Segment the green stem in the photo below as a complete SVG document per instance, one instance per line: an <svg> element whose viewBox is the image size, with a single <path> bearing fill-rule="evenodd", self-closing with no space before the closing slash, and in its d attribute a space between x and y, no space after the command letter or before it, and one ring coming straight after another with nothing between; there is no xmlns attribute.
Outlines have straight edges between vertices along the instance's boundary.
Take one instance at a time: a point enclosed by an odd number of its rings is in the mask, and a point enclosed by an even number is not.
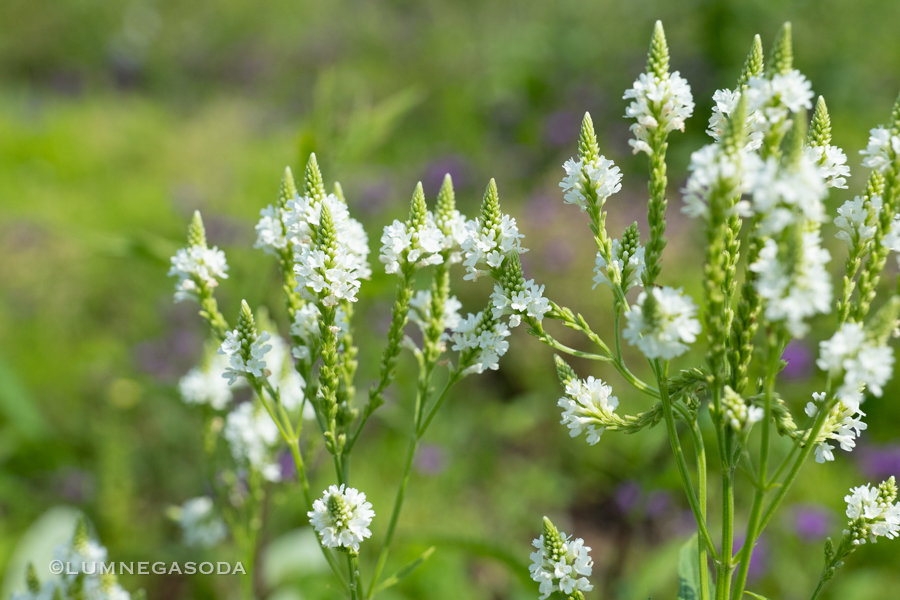
<svg viewBox="0 0 900 600"><path fill-rule="evenodd" d="M354 553L348 553L347 557L349 578L349 589L351 600L361 600L359 584L360 575L358 565L358 555Z"/></svg>
<svg viewBox="0 0 900 600"><path fill-rule="evenodd" d="M658 382L668 435L676 461L683 486L687 495L689 504L697 522L701 537L704 541L709 552L713 557L718 562L719 557L707 527L706 520L694 491L684 454L676 430L672 405L668 393L667 377L668 367L668 362L664 360L661 364L657 360L654 368L658 375Z"/></svg>
<svg viewBox="0 0 900 600"><path fill-rule="evenodd" d="M697 461L698 481L698 499L701 515L705 519L707 515L707 464L705 447L696 417L688 421L694 444ZM703 539L702 534L698 525L698 559L700 571L700 594L701 600L709 600L709 579L707 575L708 565L708 554L706 544Z"/></svg>
<svg viewBox="0 0 900 600"><path fill-rule="evenodd" d="M744 542L739 559L740 565L731 600L740 600L743 595L753 551L758 535L757 529L759 524L764 499L767 491L768 461L770 438L771 405L777 371L777 364L782 352L782 344L775 333L776 339L770 341L764 388L764 416L762 424L762 434L758 475L758 480Z"/></svg>

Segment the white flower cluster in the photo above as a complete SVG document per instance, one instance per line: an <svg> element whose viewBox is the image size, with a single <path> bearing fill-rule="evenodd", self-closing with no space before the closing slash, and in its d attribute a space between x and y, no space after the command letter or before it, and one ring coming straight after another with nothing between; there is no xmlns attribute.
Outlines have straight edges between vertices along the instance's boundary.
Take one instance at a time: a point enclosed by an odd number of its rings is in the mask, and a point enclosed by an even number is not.
<svg viewBox="0 0 900 600"><path fill-rule="evenodd" d="M310 349L319 343L321 335L319 323L321 314L317 306L311 302L307 302L295 312L294 319L290 329L290 335L300 340L301 344L293 347L292 353L297 359L306 360L310 359ZM339 306L335 313L335 326L339 328L337 335L338 344L340 344L345 334L349 329L349 323L347 313Z"/></svg>
<svg viewBox="0 0 900 600"><path fill-rule="evenodd" d="M375 514L371 503L366 501L366 495L353 488L333 485L323 492L323 497L313 502L313 510L307 512L310 522L320 536L323 546L331 548L347 548L358 552L360 543L371 535L369 527Z"/></svg>
<svg viewBox="0 0 900 600"><path fill-rule="evenodd" d="M900 136L880 126L871 130L867 148L859 153L865 157L862 162L862 165L883 173L890 166L900 160Z"/></svg>
<svg viewBox="0 0 900 600"><path fill-rule="evenodd" d="M853 535L853 545L862 545L868 541L875 543L878 537L893 539L900 535L900 503L895 502L897 493L894 477L876 487L869 484L850 489L851 493L843 498L847 504L846 515L850 520L848 529L844 531L844 535Z"/></svg>
<svg viewBox="0 0 900 600"><path fill-rule="evenodd" d="M725 386L725 392L722 404L724 411L724 421L729 424L735 432L741 432L747 430L754 424L760 421L764 418L765 412L763 408L746 403L742 397L729 386Z"/></svg>
<svg viewBox="0 0 900 600"><path fill-rule="evenodd" d="M605 430L603 423L609 421L618 404L618 398L612 395L612 387L589 375L586 381L574 378L567 383L564 396L558 400L558 406L563 408L561 424L567 425L571 437L576 437L587 430L586 441L591 445L597 444Z"/></svg>
<svg viewBox="0 0 900 600"><path fill-rule="evenodd" d="M765 313L767 320L774 322L783 322L790 333L796 337L802 337L809 330L804 320L818 313L827 314L831 309L832 283L825 266L830 261L830 253L821 247L821 234L817 231L807 231L802 234L802 247L795 258L796 264L789 266L779 254L778 243L768 238L759 253L758 260L749 266L750 270L758 274L755 285L760 296L766 300Z"/></svg>
<svg viewBox="0 0 900 600"><path fill-rule="evenodd" d="M313 419L315 415L312 405L308 402L304 405L304 389L306 384L303 378L296 369L288 346L280 336L276 335L270 338L271 350L266 354L267 370L271 373L268 377L268 381L277 392L283 406L289 411L294 411L304 406L303 419Z"/></svg>
<svg viewBox="0 0 900 600"><path fill-rule="evenodd" d="M838 210L838 217L834 218L834 223L840 230L835 237L845 243L851 249L859 246L873 236L876 228L874 224L875 217L882 202L880 196L872 197L868 207L864 197L857 196L852 200L846 201ZM889 234L885 234L883 242L890 247ZM890 242L896 240L900 243L900 236L890 238ZM869 206L873 208L870 213Z"/></svg>
<svg viewBox="0 0 900 600"><path fill-rule="evenodd" d="M752 211L762 216L759 230L765 235L777 235L790 225L796 223L821 223L827 218L823 201L828 194L821 168L806 155L801 155L795 165L783 166L773 156L764 161L755 154L748 154L746 160L747 191L752 195Z"/></svg>
<svg viewBox="0 0 900 600"><path fill-rule="evenodd" d="M267 352L273 347L267 343L271 337L268 332L262 331L254 340L245 340L239 328L226 333L226 338L217 352L228 357L229 364L222 376L229 380L229 385L233 385L238 378L247 374L257 377L262 377L267 364L264 359ZM249 346L245 350L244 345Z"/></svg>
<svg viewBox="0 0 900 600"><path fill-rule="evenodd" d="M420 290L414 296L410 302L410 308L409 317L423 332L427 329L432 319L431 309L432 299L432 294L430 290ZM440 324L442 330L451 329L455 329L459 325L461 318L459 311L463 306L455 296L450 296L444 303L444 308Z"/></svg>
<svg viewBox="0 0 900 600"><path fill-rule="evenodd" d="M642 73L634 83L631 89L626 90L623 98L633 100L626 110L625 118L633 118L637 120L630 128L636 138L629 141L635 155L641 151L651 154L652 150L650 145L651 135L657 131L664 135L676 129L684 132L684 123L693 113L694 105L690 85L677 71L660 77L649 73Z"/></svg>
<svg viewBox="0 0 900 600"><path fill-rule="evenodd" d="M522 315L542 321L544 314L550 310L549 300L543 296L544 286L538 286L532 279L524 282L523 289L511 293L499 284L495 284L491 299L493 304L492 311L494 319L500 319L503 315L510 314L509 326L514 328L520 324Z"/></svg>
<svg viewBox="0 0 900 600"><path fill-rule="evenodd" d="M521 247L521 240L524 236L519 233L515 219L504 213L499 224L494 227L486 227L480 217L466 223L466 237L462 243L464 258L463 264L466 266L467 272L463 279L473 280L490 272L483 267L490 269L500 268L506 258L512 253L522 253L528 250Z"/></svg>
<svg viewBox="0 0 900 600"><path fill-rule="evenodd" d="M727 152L721 144L709 144L692 154L689 169L691 173L683 191L683 203L682 212L692 217L708 216L710 195L714 193L728 198L739 197L744 190L745 182L742 166L746 160L747 150L740 150L735 154ZM739 201L733 209L739 214L747 216L750 212L749 202Z"/></svg>
<svg viewBox="0 0 900 600"><path fill-rule="evenodd" d="M613 239L611 245L613 258L612 265L608 265L602 254L598 251L595 261L593 283L593 289L602 284L612 287L612 276L611 271L615 274L614 278L620 280L627 267L628 272L626 281L622 281L623 291L627 291L640 283L642 275L645 269L645 248L639 244L633 253L629 254L619 239Z"/></svg>
<svg viewBox="0 0 900 600"><path fill-rule="evenodd" d="M277 426L266 410L260 407L254 402L244 402L231 411L226 418L223 435L229 445L233 458L237 464L250 468L259 473L268 481L277 482L281 480L281 469L274 456L274 450L281 437Z"/></svg>
<svg viewBox="0 0 900 600"><path fill-rule="evenodd" d="M176 284L175 301L179 302L188 299L197 300L201 285L210 288L217 287L219 278L226 280L228 268L224 252L215 247L210 248L196 244L186 248L179 249L171 259L171 267L167 276L179 278Z"/></svg>
<svg viewBox="0 0 900 600"><path fill-rule="evenodd" d="M213 501L209 496L200 496L186 501L173 512L181 531L185 545L193 547L210 548L214 547L226 537L227 531L225 523L215 512Z"/></svg>
<svg viewBox="0 0 900 600"><path fill-rule="evenodd" d="M862 325L858 323L844 323L831 339L820 342L820 356L816 364L822 369L835 375L843 374L842 383L835 395L849 407L857 410L863 398L863 390L868 389L876 398L883 394L883 387L892 376L894 360L893 349L888 345L878 346L868 339Z"/></svg>
<svg viewBox="0 0 900 600"><path fill-rule="evenodd" d="M389 274L400 273L403 265L410 264L417 268L443 263L441 251L445 249L445 236L436 225L430 212L424 226L420 228L411 227L406 223L396 220L392 224L385 227L381 240L380 261L385 264L385 271Z"/></svg>
<svg viewBox="0 0 900 600"><path fill-rule="evenodd" d="M568 159L563 166L567 174L559 185L563 190L565 203L578 205L583 212L588 209L587 187L591 187L597 199L598 206L602 206L608 197L621 190L622 175L620 169L614 163L602 156L587 162L580 159Z"/></svg>
<svg viewBox="0 0 900 600"><path fill-rule="evenodd" d="M866 415L860 410L858 405L839 400L830 411L816 440L816 448L815 455L817 463L834 461L833 446L825 440L835 440L845 452L850 452L855 448L856 444L855 440L860 437L862 431L868 427L860 418ZM808 402L805 408L805 413L810 417L814 417L818 412L825 398L825 393L813 393L814 401Z"/></svg>
<svg viewBox="0 0 900 600"><path fill-rule="evenodd" d="M225 373L230 364L228 357L218 353L208 358L207 363L201 367L192 368L188 373L179 380L178 387L182 399L186 404L195 405L202 405L207 404L215 410L224 410L233 398L232 387L225 379ZM240 386L246 384L246 379L240 378L235 382L235 386Z"/></svg>
<svg viewBox="0 0 900 600"><path fill-rule="evenodd" d="M689 349L688 344L693 343L702 329L696 317L697 307L689 296L684 295L682 289L674 289L670 287L657 287L650 290L654 297L656 306L653 315L646 315L644 309L648 296L648 291L644 290L626 314L627 323L622 336L632 345L636 345L648 359L660 358L667 360L679 356Z"/></svg>
<svg viewBox="0 0 900 600"><path fill-rule="evenodd" d="M712 97L715 102L707 133L719 142L725 132L727 120L736 108L743 94L746 94L746 113L745 130L747 142L745 150L756 150L760 148L766 133L774 130L783 135L791 125L789 118L790 113L796 113L803 108L811 109L813 94L810 83L797 69L785 74L774 74L771 79L764 77L751 77L744 92L737 90L717 90Z"/></svg>
<svg viewBox="0 0 900 600"><path fill-rule="evenodd" d="M590 547L585 546L582 538L573 539L560 532L560 539L555 544L553 540L546 540L544 534L532 542L536 550L530 557L534 563L529 567L532 579L540 584L541 600L545 600L558 590L567 596L576 591L589 591L594 588L587 578L592 574L593 561L588 554Z"/></svg>
<svg viewBox="0 0 900 600"><path fill-rule="evenodd" d="M283 208L271 204L260 211L260 219L255 227L257 238L253 248L263 249L266 254L277 255L279 251L288 248L289 244L286 225L287 213Z"/></svg>
<svg viewBox="0 0 900 600"><path fill-rule="evenodd" d="M487 370L497 370L499 366L499 359L507 352L509 345L505 338L509 336L510 332L506 323L489 318L482 311L477 314L470 314L464 319L460 319L451 336L453 342L452 351L477 350L477 354L472 365L465 369L467 373L481 373Z"/></svg>
<svg viewBox="0 0 900 600"><path fill-rule="evenodd" d="M83 598L91 600L130 600L131 596L117 581L116 575L102 572L101 566L107 563L108 559L107 549L96 541L89 539L83 521L76 528L75 534L70 544L57 546L54 551L54 560L62 562L66 567L58 579L44 582L40 589L13 593L10 600L51 600L55 598Z"/></svg>
<svg viewBox="0 0 900 600"><path fill-rule="evenodd" d="M341 300L355 301L362 280L372 275L367 260L369 250L366 234L361 224L350 216L346 205L336 195L330 194L319 200L308 197L298 197L288 202L285 217L288 235L293 243L295 264L294 269L298 285L295 289L307 300L320 301L327 306L334 306ZM327 252L313 243L314 232L320 230L323 205L327 207L334 224L336 249Z"/></svg>
<svg viewBox="0 0 900 600"><path fill-rule="evenodd" d="M847 157L841 148L830 144L823 146L810 146L806 148L807 157L810 161L819 166L827 186L840 189L847 189L847 182L846 178L850 176L850 169L847 164Z"/></svg>
<svg viewBox="0 0 900 600"><path fill-rule="evenodd" d="M455 209L443 215L440 211L435 215L435 220L436 224L441 231L446 232L443 241L443 251L450 251L447 262L451 264L461 263L462 257L460 250L464 241L468 235L467 226L468 218Z"/></svg>
<svg viewBox="0 0 900 600"><path fill-rule="evenodd" d="M727 127L728 120L736 108L741 97L741 91L722 89L716 91L713 96L715 104L709 122L707 133L717 141L721 141ZM748 151L758 150L761 146L764 136L765 119L760 112L747 113L744 128L745 138L747 142L743 150Z"/></svg>

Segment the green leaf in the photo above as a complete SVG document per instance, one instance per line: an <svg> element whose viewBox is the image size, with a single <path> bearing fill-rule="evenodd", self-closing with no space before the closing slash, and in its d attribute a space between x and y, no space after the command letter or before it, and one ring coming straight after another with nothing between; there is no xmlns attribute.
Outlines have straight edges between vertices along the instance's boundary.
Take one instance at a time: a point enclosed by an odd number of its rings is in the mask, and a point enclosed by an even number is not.
<svg viewBox="0 0 900 600"><path fill-rule="evenodd" d="M750 596L751 596L757 600L768 600L767 598L758 594L752 592L746 591L744 593Z"/></svg>
<svg viewBox="0 0 900 600"><path fill-rule="evenodd" d="M417 558L409 563L394 574L389 577L376 587L372 595L376 594L395 585L408 576L430 557L437 547L431 546L426 550Z"/></svg>
<svg viewBox="0 0 900 600"><path fill-rule="evenodd" d="M678 567L679 586L678 587L678 600L698 600L701 596L700 592L701 576L706 577L707 573L701 574L699 562L698 535L694 534L681 548L679 552Z"/></svg>

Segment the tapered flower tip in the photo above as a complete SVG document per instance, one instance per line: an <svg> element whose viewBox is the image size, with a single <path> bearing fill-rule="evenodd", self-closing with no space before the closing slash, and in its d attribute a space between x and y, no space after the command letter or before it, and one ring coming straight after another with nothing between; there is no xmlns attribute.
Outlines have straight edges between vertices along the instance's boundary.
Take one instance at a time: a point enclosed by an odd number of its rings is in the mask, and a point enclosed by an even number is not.
<svg viewBox="0 0 900 600"><path fill-rule="evenodd" d="M347 203L341 184L339 182L335 182L333 189L334 194L343 204Z"/></svg>
<svg viewBox="0 0 900 600"><path fill-rule="evenodd" d="M786 152L785 158L788 165L795 165L800 161L807 138L807 113L805 108L802 108L793 120L793 124L785 138Z"/></svg>
<svg viewBox="0 0 900 600"><path fill-rule="evenodd" d="M818 98L810 126L808 138L808 144L811 146L823 147L829 145L832 137L832 131L830 119L824 97L820 95Z"/></svg>
<svg viewBox="0 0 900 600"><path fill-rule="evenodd" d="M898 95L892 110L891 125L892 133L895 135L900 135L900 95Z"/></svg>
<svg viewBox="0 0 900 600"><path fill-rule="evenodd" d="M486 227L492 227L499 224L502 219L500 211L498 189L494 178L491 178L485 192L481 208L482 218Z"/></svg>
<svg viewBox="0 0 900 600"><path fill-rule="evenodd" d="M200 211L196 209L188 229L188 242L189 246L200 246L205 248L207 244L206 239L205 229Z"/></svg>
<svg viewBox="0 0 900 600"><path fill-rule="evenodd" d="M578 146L579 157L585 162L589 162L595 159L599 156L599 147L593 122L589 112L586 112L583 119L580 132Z"/></svg>
<svg viewBox="0 0 900 600"><path fill-rule="evenodd" d="M29 562L27 567L26 576L26 583L28 590L35 595L41 591L41 584L37 572L33 563Z"/></svg>
<svg viewBox="0 0 900 600"><path fill-rule="evenodd" d="M772 68L772 74L779 74L784 75L790 72L793 67L792 36L791 22L785 22L779 31L774 42L769 62Z"/></svg>
<svg viewBox="0 0 900 600"><path fill-rule="evenodd" d="M650 49L648 55L647 71L652 74L660 78L664 77L668 72L669 68L669 52L663 26L661 21L657 20L655 24L651 40Z"/></svg>
<svg viewBox="0 0 900 600"><path fill-rule="evenodd" d="M441 187L438 193L437 206L437 212L442 215L449 215L455 208L455 193L451 176L448 172L444 177Z"/></svg>
<svg viewBox="0 0 900 600"><path fill-rule="evenodd" d="M566 386L571 380L576 378L574 370L567 364L563 358L556 354L554 357L558 377L562 385Z"/></svg>
<svg viewBox="0 0 900 600"><path fill-rule="evenodd" d="M76 524L73 537L73 547L76 549L82 549L89 541L89 537L87 521L84 515L79 515Z"/></svg>
<svg viewBox="0 0 900 600"><path fill-rule="evenodd" d="M751 45L751 49L747 57L738 82L738 87L742 88L747 85L750 79L755 76L760 76L764 70L764 56L761 38L759 34L756 34Z"/></svg>
<svg viewBox="0 0 900 600"><path fill-rule="evenodd" d="M297 193L296 185L293 176L291 168L286 165L283 175L279 192L279 196L278 200L281 207L285 207L288 201L294 198Z"/></svg>
<svg viewBox="0 0 900 600"><path fill-rule="evenodd" d="M307 163L304 179L304 189L306 196L320 201L325 198L326 194L323 179L317 160L315 153L311 153Z"/></svg>
<svg viewBox="0 0 900 600"><path fill-rule="evenodd" d="M409 215L409 225L415 229L421 229L425 227L427 216L427 207L422 184L420 180L417 184L411 199Z"/></svg>

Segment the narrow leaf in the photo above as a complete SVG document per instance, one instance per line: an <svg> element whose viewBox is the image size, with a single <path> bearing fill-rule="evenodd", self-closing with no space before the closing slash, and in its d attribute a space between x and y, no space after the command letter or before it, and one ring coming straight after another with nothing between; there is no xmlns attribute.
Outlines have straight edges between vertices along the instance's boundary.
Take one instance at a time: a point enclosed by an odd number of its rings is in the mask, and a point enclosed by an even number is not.
<svg viewBox="0 0 900 600"><path fill-rule="evenodd" d="M389 588L398 583L408 576L430 557L437 547L431 546L420 555L419 557L412 561L378 585L372 594L374 595Z"/></svg>

